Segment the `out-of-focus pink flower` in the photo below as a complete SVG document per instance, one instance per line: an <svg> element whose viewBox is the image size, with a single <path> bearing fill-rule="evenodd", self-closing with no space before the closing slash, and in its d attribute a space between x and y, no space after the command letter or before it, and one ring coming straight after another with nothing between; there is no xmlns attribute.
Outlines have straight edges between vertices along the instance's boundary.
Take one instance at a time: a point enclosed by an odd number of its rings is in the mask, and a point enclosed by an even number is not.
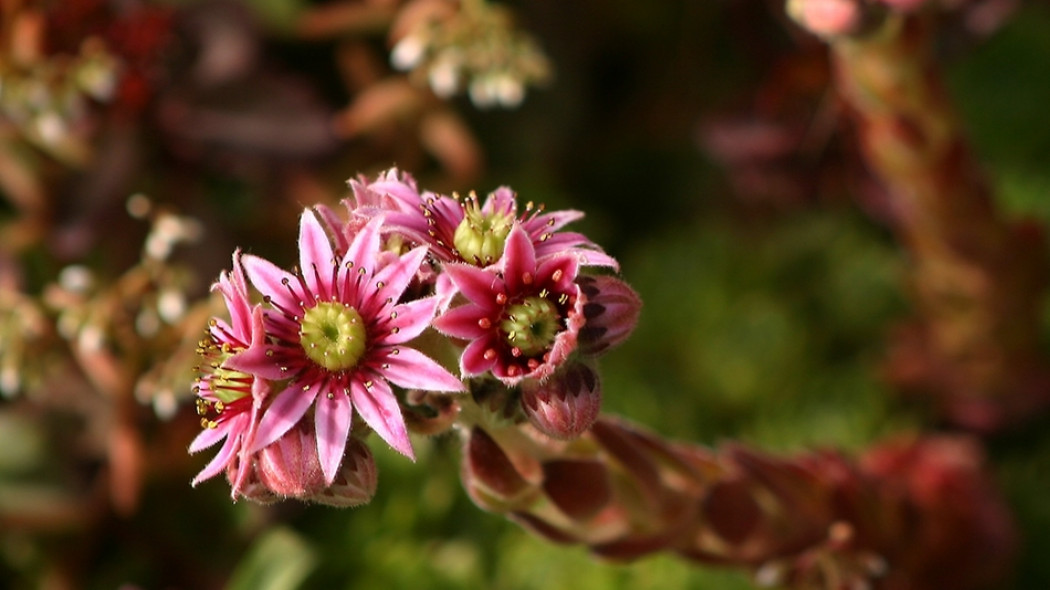
<svg viewBox="0 0 1050 590"><path fill-rule="evenodd" d="M391 168L377 175L376 180L370 180L362 174L347 181L353 195L343 201L350 213L350 219L347 225L350 232L355 232L368 221L379 214L388 216L392 213L411 213L418 210L418 203L425 199L435 197L432 193L421 194L414 178L409 173L400 171L396 168Z"/></svg>
<svg viewBox="0 0 1050 590"><path fill-rule="evenodd" d="M202 358L201 373L195 388L198 396L197 407L203 430L189 446L190 453L195 453L224 441L218 452L192 481L193 486L228 469L235 460L246 461L257 424L259 409L268 392L268 384L249 375L231 368L226 362L235 354L245 350L251 345L254 335L262 333L261 314L254 312L249 302L247 288L238 250L234 255L232 273L223 272L212 288L221 293L230 316L229 323L220 318L212 318L207 336L199 345L198 351ZM233 498L238 496L247 474L246 470L240 470L230 477Z"/></svg>
<svg viewBox="0 0 1050 590"><path fill-rule="evenodd" d="M398 400L389 384L430 391L460 391L464 385L436 362L404 344L418 336L430 324L438 301L433 297L406 302L399 301L427 253L422 246L403 255L381 254L381 218L375 218L360 229L342 256L334 250L324 224L308 209L301 218L299 241L299 269L290 274L264 259L247 254L242 258L247 279L262 293L265 308L262 312L266 338L256 338L248 349L233 356L228 362L234 369L276 382L274 399L263 411L251 450L255 453L278 440L313 408L317 453L326 484L333 483L343 457L354 411L388 444L411 459L413 453Z"/></svg>
<svg viewBox="0 0 1050 590"><path fill-rule="evenodd" d="M827 37L846 35L856 32L864 22L864 9L861 0L789 0L787 7L788 12L797 23L815 35Z"/></svg>
<svg viewBox="0 0 1050 590"><path fill-rule="evenodd" d="M444 267L456 287L469 302L450 309L435 319L434 326L446 335L470 341L459 359L463 376L479 375L488 371L508 385L513 385L525 378L546 379L576 349L578 333L584 321L583 310L585 299L575 281L578 269L578 258L568 253L538 257L532 240L524 227L517 223L509 233L501 267L480 268L462 263L450 263Z"/></svg>

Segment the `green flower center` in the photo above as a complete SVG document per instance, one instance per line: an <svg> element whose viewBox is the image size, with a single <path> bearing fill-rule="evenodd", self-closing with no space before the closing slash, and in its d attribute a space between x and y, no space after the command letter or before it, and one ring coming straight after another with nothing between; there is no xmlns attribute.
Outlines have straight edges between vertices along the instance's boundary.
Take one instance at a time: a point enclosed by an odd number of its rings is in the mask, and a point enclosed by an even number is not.
<svg viewBox="0 0 1050 590"><path fill-rule="evenodd" d="M360 314L351 306L334 302L322 302L305 311L300 328L300 343L308 358L329 371L338 371L353 368L360 360L366 350L366 330Z"/></svg>
<svg viewBox="0 0 1050 590"><path fill-rule="evenodd" d="M540 354L551 346L562 326L561 318L557 308L549 300L536 296L532 296L524 299L521 303L509 306L506 311L507 317L500 322L499 326L505 336L505 341L510 345L520 350L522 354L529 356Z"/></svg>
<svg viewBox="0 0 1050 590"><path fill-rule="evenodd" d="M453 243L460 256L463 260L471 263L490 264L499 259L503 252L506 238L513 226L513 215L502 213L484 213L475 204L465 206L465 215L463 220L456 229L453 238Z"/></svg>

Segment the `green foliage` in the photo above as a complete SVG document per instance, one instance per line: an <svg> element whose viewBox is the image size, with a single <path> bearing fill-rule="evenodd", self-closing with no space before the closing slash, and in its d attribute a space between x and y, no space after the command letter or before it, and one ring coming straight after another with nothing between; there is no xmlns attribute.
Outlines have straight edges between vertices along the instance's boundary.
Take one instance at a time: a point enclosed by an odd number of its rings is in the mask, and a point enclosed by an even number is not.
<svg viewBox="0 0 1050 590"><path fill-rule="evenodd" d="M740 438L777 450L816 444L857 448L894 428L888 410L888 392L875 378L888 323L901 312L899 257L881 236L849 214L802 213L770 227L732 228L714 217L654 234L624 259L624 269L646 302L636 335L603 364L609 408L683 438L712 442L728 437Z"/></svg>
<svg viewBox="0 0 1050 590"><path fill-rule="evenodd" d="M231 590L290 590L298 587L316 563L315 552L306 539L286 528L276 527L268 531L258 539L238 565L232 575L227 588Z"/></svg>
<svg viewBox="0 0 1050 590"><path fill-rule="evenodd" d="M1040 3L1026 3L1006 27L956 64L951 71L951 89L966 125L972 132L978 152L984 157L1000 189L1000 200L1006 211L1050 220L1050 176L1047 172L1046 154L1050 152L1050 126L1046 125L1047 98L1050 94L1050 37L1046 33L1050 20L1050 8Z"/></svg>

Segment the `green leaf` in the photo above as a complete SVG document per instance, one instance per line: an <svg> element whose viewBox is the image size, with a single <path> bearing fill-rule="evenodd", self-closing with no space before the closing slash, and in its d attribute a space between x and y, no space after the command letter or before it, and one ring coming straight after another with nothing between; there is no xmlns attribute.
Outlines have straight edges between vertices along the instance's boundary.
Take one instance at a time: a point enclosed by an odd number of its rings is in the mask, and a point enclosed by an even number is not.
<svg viewBox="0 0 1050 590"><path fill-rule="evenodd" d="M284 527L271 530L256 541L245 558L239 563L227 587L228 590L291 590L297 588L316 566L317 562L316 551L304 540L289 529Z"/></svg>

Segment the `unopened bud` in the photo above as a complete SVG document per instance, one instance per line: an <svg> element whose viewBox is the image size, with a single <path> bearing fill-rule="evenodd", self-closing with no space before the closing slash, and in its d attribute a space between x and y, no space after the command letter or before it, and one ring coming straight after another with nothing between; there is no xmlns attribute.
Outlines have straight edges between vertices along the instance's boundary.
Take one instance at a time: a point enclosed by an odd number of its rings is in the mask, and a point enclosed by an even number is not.
<svg viewBox="0 0 1050 590"><path fill-rule="evenodd" d="M242 464L239 457L235 457L226 468L226 475L231 487L233 499L243 498L255 503L266 505L273 504L281 499L262 483L254 466L249 462L245 470L242 470Z"/></svg>
<svg viewBox="0 0 1050 590"><path fill-rule="evenodd" d="M374 497L378 480L376 465L369 447L351 436L347 444L343 460L333 483L319 493L309 496L306 500L337 507L351 507L366 504Z"/></svg>
<svg viewBox="0 0 1050 590"><path fill-rule="evenodd" d="M543 466L544 477L543 488L547 496L564 514L577 521L585 521L593 517L606 507L612 498L612 489L606 467L597 461L585 459L559 459L546 462Z"/></svg>
<svg viewBox="0 0 1050 590"><path fill-rule="evenodd" d="M724 541L733 545L739 545L746 542L760 527L763 516L762 508L754 496L753 490L741 479L726 479L714 483L710 486L701 504L701 514L713 533Z"/></svg>
<svg viewBox="0 0 1050 590"><path fill-rule="evenodd" d="M552 438L566 440L578 437L592 425L599 415L601 403L601 390L598 376L592 368L583 363L575 362L564 366L547 380L542 382L530 380L522 384L521 402L524 412L533 426Z"/></svg>
<svg viewBox="0 0 1050 590"><path fill-rule="evenodd" d="M484 430L479 427L473 427L466 444L461 476L466 490L477 505L486 510L497 512L503 512L517 508L529 503L535 492L535 487L523 477L497 442Z"/></svg>
<svg viewBox="0 0 1050 590"><path fill-rule="evenodd" d="M277 440L257 453L256 467L260 481L276 495L304 499L321 493L326 486L324 477L318 456L316 437L312 420L304 419Z"/></svg>
<svg viewBox="0 0 1050 590"><path fill-rule="evenodd" d="M628 338L637 324L642 303L637 293L621 280L608 276L586 276L577 277L577 282L587 299L583 309L585 323L579 332L578 341L581 352L593 355L600 354L620 344Z"/></svg>

